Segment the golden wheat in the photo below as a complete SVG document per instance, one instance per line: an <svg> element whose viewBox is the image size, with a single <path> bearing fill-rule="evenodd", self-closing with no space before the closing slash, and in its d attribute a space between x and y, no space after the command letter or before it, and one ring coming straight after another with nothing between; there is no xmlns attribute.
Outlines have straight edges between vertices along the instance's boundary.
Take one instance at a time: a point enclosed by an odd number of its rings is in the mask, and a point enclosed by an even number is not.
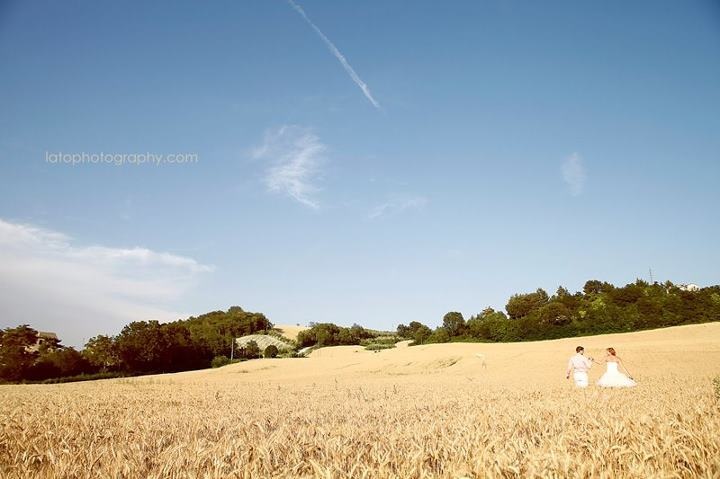
<svg viewBox="0 0 720 479"><path fill-rule="evenodd" d="M0 473L2 477L326 477L330 478L395 477L410 478L453 477L720 477L720 408L713 392L712 377L720 373L720 323L629 334L522 344L453 344L397 348L375 353L352 347L321 349L307 359L267 359L232 365L216 370L60 385L0 386ZM640 384L633 390L576 390L564 377L564 366L576 343L598 356L604 346L615 346ZM602 372L593 370L591 380Z"/></svg>

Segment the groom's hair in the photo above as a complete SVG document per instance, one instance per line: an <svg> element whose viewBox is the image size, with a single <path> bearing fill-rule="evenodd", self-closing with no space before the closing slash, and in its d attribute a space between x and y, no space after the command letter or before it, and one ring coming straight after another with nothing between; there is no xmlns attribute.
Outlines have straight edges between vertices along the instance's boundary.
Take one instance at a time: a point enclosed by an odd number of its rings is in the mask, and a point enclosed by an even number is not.
<svg viewBox="0 0 720 479"><path fill-rule="evenodd" d="M584 350L584 347L580 346L577 346L576 349L576 353L578 353Z"/></svg>

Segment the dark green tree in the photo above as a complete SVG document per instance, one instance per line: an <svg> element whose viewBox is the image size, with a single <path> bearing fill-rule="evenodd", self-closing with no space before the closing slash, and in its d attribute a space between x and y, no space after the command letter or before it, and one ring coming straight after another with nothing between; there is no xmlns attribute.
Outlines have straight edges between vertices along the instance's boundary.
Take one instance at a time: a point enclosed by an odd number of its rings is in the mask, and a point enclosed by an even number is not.
<svg viewBox="0 0 720 479"><path fill-rule="evenodd" d="M259 357L261 352L259 347L256 342L251 340L241 349L241 356L247 359L255 359Z"/></svg>
<svg viewBox="0 0 720 479"><path fill-rule="evenodd" d="M63 347L58 349L50 350L41 354L33 366L29 374L30 379L39 380L61 377L74 376L93 372L93 367L83 355L72 347Z"/></svg>
<svg viewBox="0 0 720 479"><path fill-rule="evenodd" d="M124 327L116 340L118 354L123 364L129 372L162 372L169 361L166 357L168 345L159 322L154 320L133 322Z"/></svg>
<svg viewBox="0 0 720 479"><path fill-rule="evenodd" d="M629 284L621 288L615 288L609 291L608 290L608 295L613 302L621 306L624 306L636 303L644 294L646 286L639 284Z"/></svg>
<svg viewBox="0 0 720 479"><path fill-rule="evenodd" d="M542 288L538 288L535 293L521 294L513 295L509 300L506 306L506 310L511 319L517 319L525 316L537 310L547 303L549 299L548 295Z"/></svg>
<svg viewBox="0 0 720 479"><path fill-rule="evenodd" d="M423 344L432 334L432 330L425 325L417 321L411 321L408 326L400 324L397 329L398 336L408 339L412 339L414 344Z"/></svg>
<svg viewBox="0 0 720 479"><path fill-rule="evenodd" d="M432 343L445 343L450 341L451 336L446 328L442 327L438 327L430 336L425 342Z"/></svg>
<svg viewBox="0 0 720 479"><path fill-rule="evenodd" d="M449 312L444 315L443 320L443 328L446 330L450 337L454 337L462 335L465 331L465 320L463 316L460 312Z"/></svg>
<svg viewBox="0 0 720 479"><path fill-rule="evenodd" d="M211 362L211 366L212 368L216 368L224 366L230 363L230 359L227 356L221 355L213 358Z"/></svg>
<svg viewBox="0 0 720 479"><path fill-rule="evenodd" d="M119 369L120 361L115 343L114 338L104 335L99 335L92 338L86 343L82 353L89 363L97 369L101 371L109 371Z"/></svg>
<svg viewBox="0 0 720 479"><path fill-rule="evenodd" d="M610 291L615 288L611 284L606 282L602 282L598 280L588 280L585 284L583 288L583 292L587 295L592 294L606 293Z"/></svg>
<svg viewBox="0 0 720 479"><path fill-rule="evenodd" d="M542 306L538 312L540 322L549 325L558 326L568 324L572 319L570 310L562 303L558 301L554 301Z"/></svg>
<svg viewBox="0 0 720 479"><path fill-rule="evenodd" d="M0 379L7 381L19 381L26 378L38 355L30 349L36 344L37 338L37 331L28 325L21 325L14 328L6 328L0 332Z"/></svg>
<svg viewBox="0 0 720 479"><path fill-rule="evenodd" d="M277 347L276 346L271 344L266 347L263 352L263 356L266 358L273 358L277 357L278 353L279 352Z"/></svg>
<svg viewBox="0 0 720 479"><path fill-rule="evenodd" d="M376 336L376 334L358 325L354 325L349 328L341 327L331 323L311 323L309 329L302 331L298 334L297 342L300 347L319 346L317 347L360 344L364 340L372 338Z"/></svg>

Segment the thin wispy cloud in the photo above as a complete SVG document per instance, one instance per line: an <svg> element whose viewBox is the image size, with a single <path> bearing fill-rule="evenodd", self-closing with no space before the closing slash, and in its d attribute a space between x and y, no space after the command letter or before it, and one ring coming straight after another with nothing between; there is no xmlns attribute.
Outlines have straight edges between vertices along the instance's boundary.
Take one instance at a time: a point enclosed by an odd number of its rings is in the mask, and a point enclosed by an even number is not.
<svg viewBox="0 0 720 479"><path fill-rule="evenodd" d="M582 158L578 153L574 153L564 160L561 170L563 180L568 185L571 195L576 196L580 195L583 191L586 182L587 176Z"/></svg>
<svg viewBox="0 0 720 479"><path fill-rule="evenodd" d="M212 266L204 265L191 258L140 247L120 248L98 245L82 245L63 233L31 225L10 222L0 219L0 302L3 306L0 321L5 327L29 322L36 327L57 332L66 344L81 345L84 339L96 334L116 334L123 325L133 321L150 319L165 320L178 319L186 315L174 310L173 305L195 285L200 274L215 270Z"/></svg>
<svg viewBox="0 0 720 479"><path fill-rule="evenodd" d="M358 75L342 53L338 49L328 38L309 18L301 6L293 0L288 0L288 2L314 30L323 41L334 56L336 57L353 81L361 90L365 96L375 108L380 109L380 105L372 95L368 86Z"/></svg>
<svg viewBox="0 0 720 479"><path fill-rule="evenodd" d="M254 159L265 159L271 162L265 173L264 181L269 191L282 193L311 208L318 209L320 205L315 196L319 189L315 184L320 175L320 168L324 160L323 156L327 148L314 133L308 129L297 126L287 125L276 129L267 131L262 145L253 150L252 155Z"/></svg>
<svg viewBox="0 0 720 479"><path fill-rule="evenodd" d="M370 219L377 219L382 217L396 215L409 210L424 208L428 202L427 198L419 196L411 197L394 198L376 206L369 212L368 217Z"/></svg>

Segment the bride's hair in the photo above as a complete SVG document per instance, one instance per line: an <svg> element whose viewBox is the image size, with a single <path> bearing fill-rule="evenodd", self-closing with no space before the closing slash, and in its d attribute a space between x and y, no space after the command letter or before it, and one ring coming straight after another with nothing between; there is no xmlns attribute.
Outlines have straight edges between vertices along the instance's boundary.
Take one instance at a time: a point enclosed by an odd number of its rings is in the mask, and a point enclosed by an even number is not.
<svg viewBox="0 0 720 479"><path fill-rule="evenodd" d="M616 354L616 352L614 348L613 347L609 347L608 349L607 347L607 352L612 355L615 356Z"/></svg>

